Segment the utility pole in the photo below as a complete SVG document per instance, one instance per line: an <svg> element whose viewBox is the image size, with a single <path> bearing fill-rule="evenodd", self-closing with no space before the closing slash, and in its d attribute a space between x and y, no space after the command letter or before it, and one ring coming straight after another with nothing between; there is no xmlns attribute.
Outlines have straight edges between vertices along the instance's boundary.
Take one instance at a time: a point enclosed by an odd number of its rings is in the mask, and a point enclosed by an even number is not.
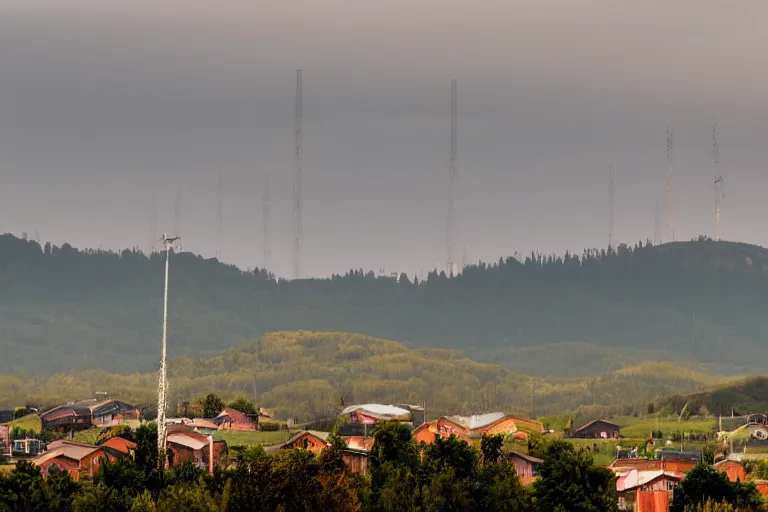
<svg viewBox="0 0 768 512"><path fill-rule="evenodd" d="M166 432L167 432L166 419L166 414L167 370L166 366L167 344L168 295L169 277L169 265L171 250L175 242L179 240L179 236L169 236L164 234L162 238L166 253L164 295L163 320L161 355L158 389L158 407L157 416L158 438L158 454L161 470L164 466L165 458Z"/></svg>

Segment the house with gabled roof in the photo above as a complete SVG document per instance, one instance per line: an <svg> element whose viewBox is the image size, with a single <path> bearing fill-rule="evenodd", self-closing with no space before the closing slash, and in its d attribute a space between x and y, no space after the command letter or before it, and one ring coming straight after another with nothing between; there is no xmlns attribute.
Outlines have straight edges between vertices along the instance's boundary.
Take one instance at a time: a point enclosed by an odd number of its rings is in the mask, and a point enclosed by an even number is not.
<svg viewBox="0 0 768 512"><path fill-rule="evenodd" d="M620 437L620 426L602 419L597 419L592 421L591 421L570 433L570 437L577 438L616 439Z"/></svg>
<svg viewBox="0 0 768 512"><path fill-rule="evenodd" d="M251 431L258 429L258 419L248 415L229 407L225 407L223 411L219 415L212 419L212 423L216 425L221 430Z"/></svg>
<svg viewBox="0 0 768 512"><path fill-rule="evenodd" d="M33 464L41 469L42 476L47 477L50 469L55 465L59 471L68 471L76 482L82 478L93 478L97 473L102 459L108 459L115 460L115 458L99 447L67 440L58 440L48 445L48 450L32 460Z"/></svg>
<svg viewBox="0 0 768 512"><path fill-rule="evenodd" d="M121 419L136 419L140 417L140 411L134 406L122 401L113 399L99 400L94 398L60 405L47 410L40 415L45 428L68 432L86 429L96 426L105 426L117 424Z"/></svg>
<svg viewBox="0 0 768 512"><path fill-rule="evenodd" d="M328 438L330 433L326 432L312 431L305 430L296 433L283 443L265 448L268 453L277 451L283 449L293 449L295 448L307 450L317 454L329 445Z"/></svg>
<svg viewBox="0 0 768 512"><path fill-rule="evenodd" d="M517 426L514 416L499 412L468 416L443 416L434 421L424 423L414 429L413 437L418 442L432 443L436 437L447 438L453 435L469 443L485 434L491 435L496 434L510 435L517 432Z"/></svg>

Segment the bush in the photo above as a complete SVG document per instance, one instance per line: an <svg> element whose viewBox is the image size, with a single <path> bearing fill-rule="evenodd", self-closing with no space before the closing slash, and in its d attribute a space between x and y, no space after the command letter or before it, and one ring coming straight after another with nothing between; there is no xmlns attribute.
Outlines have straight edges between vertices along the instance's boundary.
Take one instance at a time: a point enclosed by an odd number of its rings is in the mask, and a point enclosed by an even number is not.
<svg viewBox="0 0 768 512"><path fill-rule="evenodd" d="M280 430L280 424L275 422L267 422L263 423L259 423L259 429L260 431L269 432L275 432Z"/></svg>

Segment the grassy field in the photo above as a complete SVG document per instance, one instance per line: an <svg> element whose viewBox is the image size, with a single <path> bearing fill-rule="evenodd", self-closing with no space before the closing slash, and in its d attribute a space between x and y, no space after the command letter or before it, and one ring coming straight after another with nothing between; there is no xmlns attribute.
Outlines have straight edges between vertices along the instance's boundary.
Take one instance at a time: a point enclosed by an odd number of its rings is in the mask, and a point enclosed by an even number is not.
<svg viewBox="0 0 768 512"><path fill-rule="evenodd" d="M38 433L42 430L42 423L40 417L34 414L31 414L18 419L7 423L8 426L12 429L17 426L25 430L32 430Z"/></svg>
<svg viewBox="0 0 768 512"><path fill-rule="evenodd" d="M97 428L93 428L76 432L74 435L74 441L88 444L95 445L98 437L102 429L99 427Z"/></svg>
<svg viewBox="0 0 768 512"><path fill-rule="evenodd" d="M611 421L621 426L621 435L628 438L647 438L651 432L661 430L666 436L675 432L680 432L701 434L713 432L716 426L716 420L713 418L694 418L678 421L677 417L665 417L661 418L649 417L642 418L626 417L621 418L617 418Z"/></svg>
<svg viewBox="0 0 768 512"><path fill-rule="evenodd" d="M217 431L214 435L215 440L225 440L229 446L246 445L256 445L258 444L266 446L279 444L284 442L289 439L294 432L290 432L286 430L282 430L274 432L244 431Z"/></svg>

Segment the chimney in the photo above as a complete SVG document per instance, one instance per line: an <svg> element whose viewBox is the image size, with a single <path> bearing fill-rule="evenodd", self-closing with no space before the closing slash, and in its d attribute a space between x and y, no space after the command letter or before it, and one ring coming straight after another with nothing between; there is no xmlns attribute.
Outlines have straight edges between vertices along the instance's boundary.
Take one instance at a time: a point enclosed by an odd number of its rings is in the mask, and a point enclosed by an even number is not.
<svg viewBox="0 0 768 512"><path fill-rule="evenodd" d="M212 476L214 473L214 445L213 436L209 434L208 438L209 444L209 469L209 474Z"/></svg>

